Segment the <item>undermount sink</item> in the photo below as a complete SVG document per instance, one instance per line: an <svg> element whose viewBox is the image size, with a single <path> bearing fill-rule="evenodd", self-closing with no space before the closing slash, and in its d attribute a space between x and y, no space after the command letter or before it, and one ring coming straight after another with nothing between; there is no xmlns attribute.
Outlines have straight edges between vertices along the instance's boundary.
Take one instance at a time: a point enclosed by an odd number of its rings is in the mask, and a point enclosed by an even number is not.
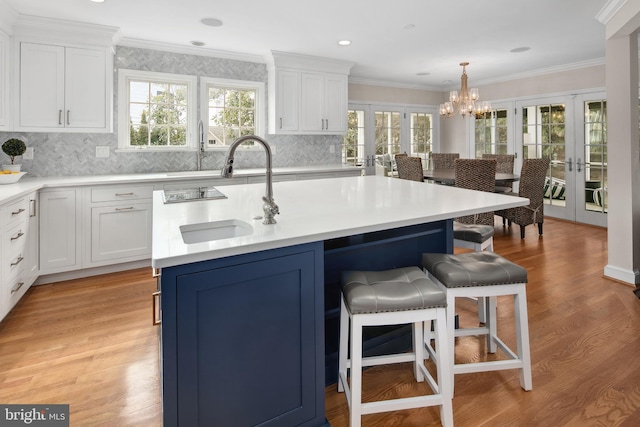
<svg viewBox="0 0 640 427"><path fill-rule="evenodd" d="M227 220L209 222L196 224L192 224L180 226L182 237L185 244L191 244L237 237L249 235L253 233L253 227L249 224L240 220L233 219Z"/></svg>

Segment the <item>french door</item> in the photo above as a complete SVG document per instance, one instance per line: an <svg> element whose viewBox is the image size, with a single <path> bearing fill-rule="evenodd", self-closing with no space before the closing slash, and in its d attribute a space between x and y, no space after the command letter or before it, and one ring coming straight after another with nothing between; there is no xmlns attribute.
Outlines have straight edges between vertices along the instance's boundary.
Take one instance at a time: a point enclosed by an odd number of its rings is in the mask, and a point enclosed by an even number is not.
<svg viewBox="0 0 640 427"><path fill-rule="evenodd" d="M436 108L406 106L398 105L379 105L350 103L348 113L348 129L343 142L343 163L359 165L364 166L367 175L372 175L376 173L376 164L383 167L387 167L387 171L392 174L393 157L397 154L405 152L412 156L422 157L424 168L429 167L430 153L438 148L438 133L439 129Z"/></svg>
<svg viewBox="0 0 640 427"><path fill-rule="evenodd" d="M550 159L545 185L545 215L600 226L606 226L607 199L606 192L606 102L603 94L585 94L579 95L534 99L534 101L516 101L517 122L516 131L516 153L520 159L545 157Z"/></svg>

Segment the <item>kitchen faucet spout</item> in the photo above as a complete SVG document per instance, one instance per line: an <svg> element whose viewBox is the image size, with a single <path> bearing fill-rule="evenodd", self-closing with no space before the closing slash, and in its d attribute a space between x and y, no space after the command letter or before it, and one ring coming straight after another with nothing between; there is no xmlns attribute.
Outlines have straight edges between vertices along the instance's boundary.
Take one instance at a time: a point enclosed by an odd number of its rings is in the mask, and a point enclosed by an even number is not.
<svg viewBox="0 0 640 427"><path fill-rule="evenodd" d="M220 176L229 178L233 176L233 165L235 152L238 146L247 141L253 140L262 145L265 150L266 156L266 192L262 199L264 203L263 207L264 215L263 224L276 224L274 216L279 213L279 207L275 202L273 197L272 180L272 152L268 143L263 139L254 135L246 135L238 138L230 145L225 160L223 168Z"/></svg>

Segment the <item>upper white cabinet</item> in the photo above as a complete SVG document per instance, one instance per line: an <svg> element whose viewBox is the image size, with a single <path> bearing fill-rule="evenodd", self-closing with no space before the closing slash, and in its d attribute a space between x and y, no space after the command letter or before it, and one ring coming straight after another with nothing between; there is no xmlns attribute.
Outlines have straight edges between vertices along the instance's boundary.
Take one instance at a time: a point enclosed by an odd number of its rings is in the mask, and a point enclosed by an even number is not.
<svg viewBox="0 0 640 427"><path fill-rule="evenodd" d="M107 86L107 72L108 52L104 49L73 48L53 45L22 42L20 46L20 63L19 110L18 129L45 130L57 130L65 129L79 131L88 131L107 130L110 121L107 115L108 97L112 92Z"/></svg>
<svg viewBox="0 0 640 427"><path fill-rule="evenodd" d="M13 130L39 132L81 132L100 133L113 132L113 39L117 29L86 24L63 23L38 17L20 16L14 28L13 54L14 62L13 104L16 113L13 119Z"/></svg>
<svg viewBox="0 0 640 427"><path fill-rule="evenodd" d="M352 64L342 61L272 51L273 62L269 66L269 133L276 134L341 134L346 133L348 101L348 74Z"/></svg>
<svg viewBox="0 0 640 427"><path fill-rule="evenodd" d="M9 107L10 103L10 75L11 71L10 64L10 36L1 30L0 31L0 130L10 130L10 119L9 115L10 111Z"/></svg>

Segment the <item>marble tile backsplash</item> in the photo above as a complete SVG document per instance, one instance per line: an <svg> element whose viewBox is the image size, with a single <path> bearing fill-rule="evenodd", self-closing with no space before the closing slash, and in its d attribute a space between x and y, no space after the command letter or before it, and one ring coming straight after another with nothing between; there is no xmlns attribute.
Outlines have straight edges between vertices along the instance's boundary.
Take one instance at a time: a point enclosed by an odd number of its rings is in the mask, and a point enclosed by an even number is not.
<svg viewBox="0 0 640 427"><path fill-rule="evenodd" d="M142 173L196 170L197 156L195 151L174 153L160 152L117 152L118 143L117 126L117 81L114 81L114 100L114 134L62 133L30 133L0 132L0 144L10 138L20 138L30 147L34 148L34 160L15 159L30 176L67 176ZM267 70L265 64L126 47L118 47L115 56L115 68L123 68L212 77L229 78L267 82ZM273 167L340 164L342 136L278 135L267 135L266 139L274 150ZM264 151L240 151L235 154L237 168L264 167ZM207 151L202 160L202 169L221 169L224 159L225 151ZM105 158L96 158L96 146L108 146L110 154ZM0 151L0 164L9 164L9 158ZM334 153L330 152L330 145L334 145Z"/></svg>

